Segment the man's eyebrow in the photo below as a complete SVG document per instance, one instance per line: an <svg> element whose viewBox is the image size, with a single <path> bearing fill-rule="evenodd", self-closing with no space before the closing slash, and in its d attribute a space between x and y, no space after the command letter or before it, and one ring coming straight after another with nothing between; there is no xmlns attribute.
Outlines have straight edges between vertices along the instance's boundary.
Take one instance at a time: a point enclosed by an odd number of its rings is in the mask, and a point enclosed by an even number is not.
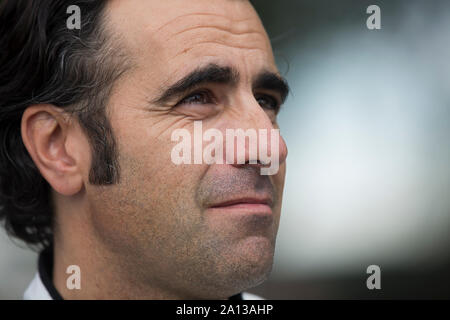
<svg viewBox="0 0 450 320"><path fill-rule="evenodd" d="M263 71L257 76L255 78L253 82L253 90L260 89L266 89L275 91L279 93L281 97L281 102L283 103L287 97L290 91L288 83L286 79L275 73L268 71Z"/></svg>
<svg viewBox="0 0 450 320"><path fill-rule="evenodd" d="M164 92L153 102L160 104L166 102L172 98L185 93L195 88L200 85L208 83L219 83L223 84L236 85L239 80L239 75L238 71L231 67L225 66L220 66L216 64L210 64L206 66L196 69L164 90Z"/></svg>

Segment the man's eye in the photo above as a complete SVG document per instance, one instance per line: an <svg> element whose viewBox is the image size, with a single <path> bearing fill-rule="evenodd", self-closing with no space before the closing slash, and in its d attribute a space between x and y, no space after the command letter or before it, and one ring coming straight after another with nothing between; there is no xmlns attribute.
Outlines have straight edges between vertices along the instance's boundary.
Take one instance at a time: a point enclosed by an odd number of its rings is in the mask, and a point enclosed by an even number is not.
<svg viewBox="0 0 450 320"><path fill-rule="evenodd" d="M277 99L268 95L258 95L255 97L260 106L264 109L266 109L273 110L277 112L280 108L280 104L278 103Z"/></svg>
<svg viewBox="0 0 450 320"><path fill-rule="evenodd" d="M206 91L201 91L189 95L181 100L177 105L188 104L205 104L212 103L212 99L210 94Z"/></svg>

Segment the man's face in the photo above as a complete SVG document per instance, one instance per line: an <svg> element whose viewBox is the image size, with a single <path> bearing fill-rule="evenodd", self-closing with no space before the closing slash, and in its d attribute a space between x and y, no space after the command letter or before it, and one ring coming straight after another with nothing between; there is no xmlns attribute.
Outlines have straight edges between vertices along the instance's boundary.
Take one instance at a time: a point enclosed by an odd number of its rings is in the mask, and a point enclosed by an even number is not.
<svg viewBox="0 0 450 320"><path fill-rule="evenodd" d="M269 40L255 11L247 1L231 0L209 0L117 1L108 3L106 20L111 31L120 38L135 66L118 81L112 91L107 111L118 145L120 172L120 183L110 186L85 185L91 223L102 244L122 258L119 267L143 287L150 286L175 297L210 298L225 298L266 280L272 265L276 234L278 229L285 172L286 145L280 138L278 173L272 176L262 175L258 166L223 164L174 164L171 159L171 149L178 143L171 140L172 131L182 128L189 130L193 137L194 121L202 121L203 129L215 128L225 133L225 129L277 129L276 118L277 101L282 99L280 92L265 81L258 81L262 74L277 73ZM221 74L223 79L206 80L184 90L166 90L194 71L212 67ZM221 206L226 202L240 199L267 201L268 205L249 205Z"/></svg>

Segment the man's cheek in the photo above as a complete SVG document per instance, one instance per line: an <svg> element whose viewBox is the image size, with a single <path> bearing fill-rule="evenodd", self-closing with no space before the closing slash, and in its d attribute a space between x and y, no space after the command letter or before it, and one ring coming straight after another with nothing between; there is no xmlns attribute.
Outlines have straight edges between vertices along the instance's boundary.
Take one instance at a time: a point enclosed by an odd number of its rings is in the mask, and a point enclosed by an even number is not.
<svg viewBox="0 0 450 320"><path fill-rule="evenodd" d="M157 142L157 139L146 139L142 138L136 141L125 139L120 140L120 162L122 163L121 168L130 168L131 174L140 175L141 178L152 177L156 176L160 173L166 173L171 165L170 156L166 155L169 153L166 149L168 149L168 143Z"/></svg>
<svg viewBox="0 0 450 320"><path fill-rule="evenodd" d="M286 171L286 165L285 161L282 165L281 163L279 170L277 174L273 176L273 182L276 187L277 191L278 192L283 191L285 179Z"/></svg>

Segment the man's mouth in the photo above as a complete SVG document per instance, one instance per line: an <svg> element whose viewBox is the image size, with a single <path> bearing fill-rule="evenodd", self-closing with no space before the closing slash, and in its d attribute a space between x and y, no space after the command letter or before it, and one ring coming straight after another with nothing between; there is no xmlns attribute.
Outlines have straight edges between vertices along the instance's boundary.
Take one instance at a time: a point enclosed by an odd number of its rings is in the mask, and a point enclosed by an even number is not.
<svg viewBox="0 0 450 320"><path fill-rule="evenodd" d="M252 214L272 214L272 207L273 201L271 197L266 196L264 197L244 197L228 200L218 203L212 205L208 208L216 211L232 211L245 213Z"/></svg>

